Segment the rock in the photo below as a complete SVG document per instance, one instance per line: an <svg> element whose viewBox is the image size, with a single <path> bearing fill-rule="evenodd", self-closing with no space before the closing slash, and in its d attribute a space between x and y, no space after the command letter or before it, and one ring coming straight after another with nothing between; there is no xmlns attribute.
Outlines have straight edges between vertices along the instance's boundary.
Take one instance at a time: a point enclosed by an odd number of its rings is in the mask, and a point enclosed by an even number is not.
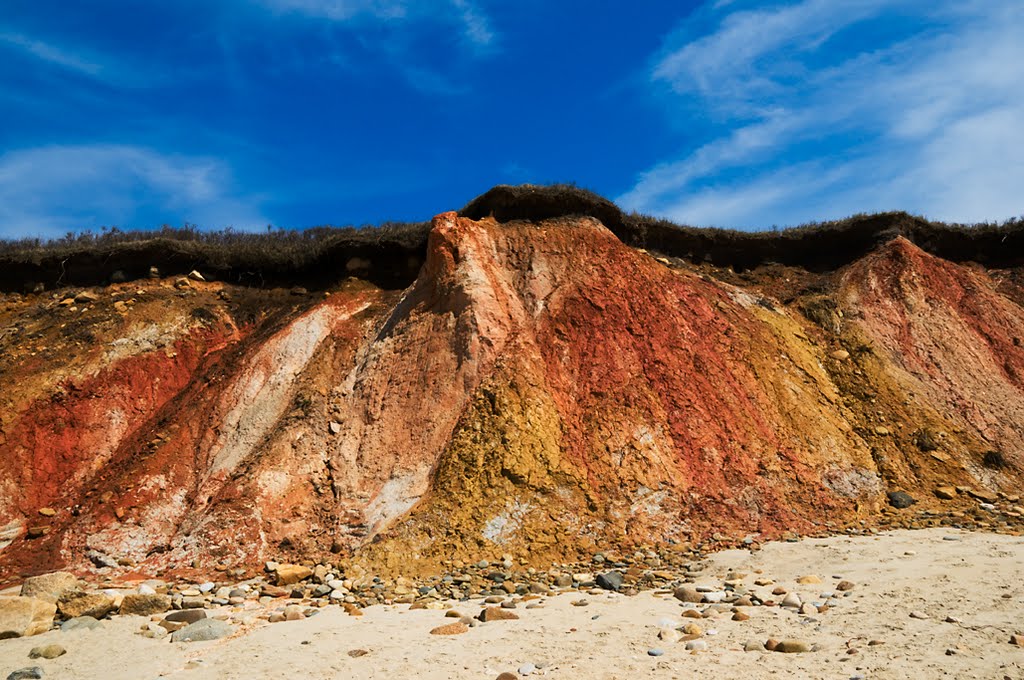
<svg viewBox="0 0 1024 680"><path fill-rule="evenodd" d="M192 623L172 634L172 642L190 642L216 640L230 635L233 630L232 625L224 621L206 618Z"/></svg>
<svg viewBox="0 0 1024 680"><path fill-rule="evenodd" d="M956 498L957 492L955 487L947 486L935 488L934 494L940 499L945 500L952 500Z"/></svg>
<svg viewBox="0 0 1024 680"><path fill-rule="evenodd" d="M680 638L680 633L675 628L669 627L662 627L659 631L657 636L659 640L669 643L677 642Z"/></svg>
<svg viewBox="0 0 1024 680"><path fill-rule="evenodd" d="M765 645L759 641L755 640L751 640L744 643L744 651L746 652L765 651Z"/></svg>
<svg viewBox="0 0 1024 680"><path fill-rule="evenodd" d="M889 504L893 507L899 509L904 509L911 506L917 502L914 498L905 492L901 491L887 493Z"/></svg>
<svg viewBox="0 0 1024 680"><path fill-rule="evenodd" d="M743 612L736 612L732 617L732 621L746 621L750 619L750 615Z"/></svg>
<svg viewBox="0 0 1024 680"><path fill-rule="evenodd" d="M681 586L683 587L676 588L673 594L675 598L683 602L690 603L699 603L703 602L703 594L699 593L695 588L687 586Z"/></svg>
<svg viewBox="0 0 1024 680"><path fill-rule="evenodd" d="M49 644L32 648L29 653L29 658L35 659L40 658L49 659L53 659L63 655L66 653L66 649L60 645L56 644Z"/></svg>
<svg viewBox="0 0 1024 680"><path fill-rule="evenodd" d="M797 581L798 584L805 585L821 584L822 580L819 576L811 574L813 575L807 575L800 577Z"/></svg>
<svg viewBox="0 0 1024 680"><path fill-rule="evenodd" d="M501 620L518 620L519 618L516 614L506 609L503 609L499 607L485 607L477 617L481 622L489 622Z"/></svg>
<svg viewBox="0 0 1024 680"><path fill-rule="evenodd" d="M363 649L352 649L347 652L347 655L352 658L357 658L368 655L370 651Z"/></svg>
<svg viewBox="0 0 1024 680"><path fill-rule="evenodd" d="M788 639L778 642L773 651L784 653L802 653L811 651L810 645L806 642L802 640L792 639Z"/></svg>
<svg viewBox="0 0 1024 680"><path fill-rule="evenodd" d="M647 651L648 656L657 657L664 655L664 650L657 648L652 648Z"/></svg>
<svg viewBox="0 0 1024 680"><path fill-rule="evenodd" d="M705 617L699 610L695 609L687 609L683 611L682 616L685 618L689 618L700 619Z"/></svg>
<svg viewBox="0 0 1024 680"><path fill-rule="evenodd" d="M96 294L92 292L88 291L84 291L75 295L74 301L79 304L86 304L96 302L100 300L100 297Z"/></svg>
<svg viewBox="0 0 1024 680"><path fill-rule="evenodd" d="M842 580L837 584L836 589L837 591L844 592L852 590L856 586L853 582L846 580Z"/></svg>
<svg viewBox="0 0 1024 680"><path fill-rule="evenodd" d="M468 626L460 621L436 627L430 631L430 635L455 635L467 633L470 630Z"/></svg>
<svg viewBox="0 0 1024 680"><path fill-rule="evenodd" d="M336 434L340 433L342 428L341 424L335 421L330 421L328 425L329 430L331 434Z"/></svg>
<svg viewBox="0 0 1024 680"><path fill-rule="evenodd" d="M310 577L313 572L308 567L292 564L283 564L277 566L276 572L276 585L283 586L291 585Z"/></svg>
<svg viewBox="0 0 1024 680"><path fill-rule="evenodd" d="M27 667L14 671L7 676L7 680L37 680L44 677L43 671L40 667L36 666L34 667Z"/></svg>
<svg viewBox="0 0 1024 680"><path fill-rule="evenodd" d="M86 552L86 556L97 568L116 568L119 566L117 560L96 550L90 550Z"/></svg>
<svg viewBox="0 0 1024 680"><path fill-rule="evenodd" d="M56 514L56 510L52 508L48 507L43 507L38 510L38 514L45 517L54 517Z"/></svg>
<svg viewBox="0 0 1024 680"><path fill-rule="evenodd" d="M496 680L518 680L518 676L516 674L509 672L504 672L497 676Z"/></svg>
<svg viewBox="0 0 1024 680"><path fill-rule="evenodd" d="M618 591L621 587L624 581L624 577L622 573L617 571L612 571L600 574L596 578L596 582L599 587L606 590Z"/></svg>
<svg viewBox="0 0 1024 680"><path fill-rule="evenodd" d="M554 582L557 587L571 587L573 583L573 579L571 574L563 573L556 576Z"/></svg>
<svg viewBox="0 0 1024 680"><path fill-rule="evenodd" d="M199 589L200 593L208 593L214 590L216 586L213 582L205 582L199 585L198 589Z"/></svg>
<svg viewBox="0 0 1024 680"><path fill-rule="evenodd" d="M207 281L204 277L198 270L193 270L188 274L188 278L195 281Z"/></svg>
<svg viewBox="0 0 1024 680"><path fill-rule="evenodd" d="M169 595L149 594L143 594L126 594L122 600L119 611L120 615L131 615L148 616L165 612L171 608L171 599Z"/></svg>
<svg viewBox="0 0 1024 680"><path fill-rule="evenodd" d="M169 613L164 617L163 621L180 622L190 624L208 618L204 609L186 609Z"/></svg>
<svg viewBox="0 0 1024 680"><path fill-rule="evenodd" d="M1014 634L1010 636L1009 643L1016 646L1024 647L1024 635L1020 634Z"/></svg>
<svg viewBox="0 0 1024 680"><path fill-rule="evenodd" d="M306 618L302 607L298 605L289 605L285 607L284 614L285 621L295 621L302 620Z"/></svg>
<svg viewBox="0 0 1024 680"><path fill-rule="evenodd" d="M697 640L691 640L686 643L685 649L689 651L708 651L708 643L704 640L699 639Z"/></svg>
<svg viewBox="0 0 1024 680"><path fill-rule="evenodd" d="M56 611L56 606L50 602L35 598L21 597L1 597L0 602L0 639L12 638L40 634L51 629Z"/></svg>
<svg viewBox="0 0 1024 680"><path fill-rule="evenodd" d="M682 628L682 632L687 635L694 635L699 636L703 634L703 629L696 623L691 622L686 624Z"/></svg>
<svg viewBox="0 0 1024 680"><path fill-rule="evenodd" d="M926 613L918 611L913 611L908 615L912 618L916 619L925 620L931 618Z"/></svg>
<svg viewBox="0 0 1024 680"><path fill-rule="evenodd" d="M781 603L781 607L791 607L799 609L802 605L801 599L797 593L788 593L784 598Z"/></svg>
<svg viewBox="0 0 1024 680"><path fill-rule="evenodd" d="M78 589L78 579L72 574L65 572L55 572L29 578L23 583L20 596L34 598L55 603L63 594Z"/></svg>
<svg viewBox="0 0 1024 680"><path fill-rule="evenodd" d="M96 618L89 616L84 616L70 619L62 623L60 627L61 632L68 633L80 630L92 630L103 626Z"/></svg>
<svg viewBox="0 0 1024 680"><path fill-rule="evenodd" d="M524 676L529 676L538 669L533 663L528 662L521 665L518 670L519 675Z"/></svg>

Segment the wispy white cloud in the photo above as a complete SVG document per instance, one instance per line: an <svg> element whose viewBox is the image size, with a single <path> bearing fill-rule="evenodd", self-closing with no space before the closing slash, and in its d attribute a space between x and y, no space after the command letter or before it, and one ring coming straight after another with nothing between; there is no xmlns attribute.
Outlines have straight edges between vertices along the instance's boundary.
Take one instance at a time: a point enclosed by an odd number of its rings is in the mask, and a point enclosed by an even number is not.
<svg viewBox="0 0 1024 680"><path fill-rule="evenodd" d="M38 59L57 66L91 76L98 76L104 67L97 61L84 57L80 54L20 33L0 32L0 43L7 46L29 54Z"/></svg>
<svg viewBox="0 0 1024 680"><path fill-rule="evenodd" d="M467 42L479 48L490 46L495 38L491 23L484 11L475 3L469 0L255 0L266 7L277 12L298 14L334 22L346 22L358 20L373 20L389 22L406 21L428 21L438 23L455 23L460 29Z"/></svg>
<svg viewBox="0 0 1024 680"><path fill-rule="evenodd" d="M157 225L139 222L141 214L158 214L160 223L172 219L191 222L210 228L231 226L240 229L259 228L269 223L260 213L257 199L240 196L235 192L232 172L223 162L209 158L162 154L141 146L101 145L49 146L7 152L0 156L0 237L57 236L68 232L105 226L146 227Z"/></svg>
<svg viewBox="0 0 1024 680"><path fill-rule="evenodd" d="M689 109L694 100L720 123L704 141L641 174L635 186L618 200L627 207L691 223L742 226L796 223L874 210L903 209L957 222L999 219L1024 213L1024 160L1017 159L1024 138L1021 123L1024 106L1024 5L1014 0L920 2L915 0L806 0L766 9L732 11L731 3L713 33L688 40L681 31L672 38L651 71L651 84L672 89L669 106ZM898 38L880 42L872 37L897 26L914 26Z"/></svg>

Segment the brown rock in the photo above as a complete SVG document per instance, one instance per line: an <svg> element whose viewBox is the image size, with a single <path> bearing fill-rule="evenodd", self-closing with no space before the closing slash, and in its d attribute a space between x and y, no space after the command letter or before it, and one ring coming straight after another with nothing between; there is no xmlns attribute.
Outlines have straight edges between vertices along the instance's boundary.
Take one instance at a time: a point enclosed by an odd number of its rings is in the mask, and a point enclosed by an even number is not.
<svg viewBox="0 0 1024 680"><path fill-rule="evenodd" d="M956 488L951 486L937 487L934 492L937 497L943 500L952 500L956 498L957 494Z"/></svg>
<svg viewBox="0 0 1024 680"><path fill-rule="evenodd" d="M29 653L29 658L34 659L40 658L49 659L54 659L65 654L67 649L56 643L32 648Z"/></svg>
<svg viewBox="0 0 1024 680"><path fill-rule="evenodd" d="M733 615L732 620L737 621L746 621L750 619L749 615L743 612L737 612Z"/></svg>
<svg viewBox="0 0 1024 680"><path fill-rule="evenodd" d="M276 570L276 584L279 586L285 586L297 583L312 576L312 570L304 566L292 564L280 564Z"/></svg>
<svg viewBox="0 0 1024 680"><path fill-rule="evenodd" d="M368 655L370 651L363 649L352 649L347 652L348 657L357 658Z"/></svg>
<svg viewBox="0 0 1024 680"><path fill-rule="evenodd" d="M774 639L768 639L764 644L764 648L769 651L775 651L780 643Z"/></svg>
<svg viewBox="0 0 1024 680"><path fill-rule="evenodd" d="M85 616L90 616L97 619L102 619L117 608L113 597L99 593L92 594L78 591L63 594L58 600L57 607L62 617L70 619Z"/></svg>
<svg viewBox="0 0 1024 680"><path fill-rule="evenodd" d="M207 613L202 609L186 609L178 611L170 612L164 617L164 621L169 622L182 622L188 624L207 618Z"/></svg>
<svg viewBox="0 0 1024 680"><path fill-rule="evenodd" d="M28 636L39 634L51 629L57 605L40 599L27 597L0 597L0 639Z"/></svg>
<svg viewBox="0 0 1024 680"><path fill-rule="evenodd" d="M499 607L485 607L477 617L481 622L489 622L501 620L517 620L519 617L514 613L506 609L503 609Z"/></svg>
<svg viewBox="0 0 1024 680"><path fill-rule="evenodd" d="M519 680L519 676L517 674L509 672L504 672L497 676L496 680Z"/></svg>
<svg viewBox="0 0 1024 680"><path fill-rule="evenodd" d="M349 616L363 616L362 610L354 604L345 602L342 605L343 608Z"/></svg>
<svg viewBox="0 0 1024 680"><path fill-rule="evenodd" d="M846 580L842 580L837 584L836 589L837 591L844 592L851 590L856 586L853 582Z"/></svg>
<svg viewBox="0 0 1024 680"><path fill-rule="evenodd" d="M55 572L29 578L22 584L21 596L35 598L55 603L64 594L78 589L78 579L72 574L65 572Z"/></svg>
<svg viewBox="0 0 1024 680"><path fill-rule="evenodd" d="M1015 646L1024 647L1024 634L1012 634L1009 640L1010 644Z"/></svg>
<svg viewBox="0 0 1024 680"><path fill-rule="evenodd" d="M683 587L676 588L672 595L678 600L688 603L699 603L703 602L703 595L694 588L686 586L681 586Z"/></svg>
<svg viewBox="0 0 1024 680"><path fill-rule="evenodd" d="M802 653L811 651L810 644L802 640L790 639L789 639L778 642L773 651L785 653Z"/></svg>
<svg viewBox="0 0 1024 680"><path fill-rule="evenodd" d="M435 628L430 631L430 634L435 635L456 635L465 633L469 631L469 627L465 624L461 622L456 622L444 625Z"/></svg>
<svg viewBox="0 0 1024 680"><path fill-rule="evenodd" d="M43 507L38 510L38 514L45 517L51 517L55 516L56 512L53 508L47 507Z"/></svg>
<svg viewBox="0 0 1024 680"><path fill-rule="evenodd" d="M697 619L704 618L702 613L696 609L687 609L683 611L682 616L685 618L692 618Z"/></svg>
<svg viewBox="0 0 1024 680"><path fill-rule="evenodd" d="M120 615L130 615L149 616L162 613L168 611L171 607L171 599L168 595L152 594L144 594L132 593L124 596L121 603L119 611Z"/></svg>
<svg viewBox="0 0 1024 680"><path fill-rule="evenodd" d="M821 584L822 582L821 578L816 575L806 575L799 578L797 582L800 584L805 585Z"/></svg>

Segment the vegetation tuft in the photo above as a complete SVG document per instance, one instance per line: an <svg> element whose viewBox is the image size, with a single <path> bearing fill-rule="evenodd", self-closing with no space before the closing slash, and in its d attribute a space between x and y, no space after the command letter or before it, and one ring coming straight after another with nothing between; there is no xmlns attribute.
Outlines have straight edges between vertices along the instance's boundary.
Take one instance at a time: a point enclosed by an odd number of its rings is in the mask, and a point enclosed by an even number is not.
<svg viewBox="0 0 1024 680"><path fill-rule="evenodd" d="M162 276L185 274L194 269L215 279L256 287L301 285L311 288L325 287L351 274L386 288L404 288L412 282L425 255L429 222L414 223L388 223L374 227L317 227L302 231L270 230L264 233L204 232L193 226L147 231L104 230L101 234L81 233L46 242L35 239L0 241L0 290L21 292L69 285L85 286L146 277L154 266ZM934 255L956 262L972 261L995 268L1024 265L1024 220L974 225L936 223L901 212L860 215L837 221L809 224L778 231L745 231L685 226L642 214L624 212L612 202L592 192L567 184L497 186L469 202L459 214L476 220L490 216L501 222L585 215L598 219L625 243L669 256L744 271L771 264L801 267L814 272L828 272L856 260L887 240L901 235Z"/></svg>

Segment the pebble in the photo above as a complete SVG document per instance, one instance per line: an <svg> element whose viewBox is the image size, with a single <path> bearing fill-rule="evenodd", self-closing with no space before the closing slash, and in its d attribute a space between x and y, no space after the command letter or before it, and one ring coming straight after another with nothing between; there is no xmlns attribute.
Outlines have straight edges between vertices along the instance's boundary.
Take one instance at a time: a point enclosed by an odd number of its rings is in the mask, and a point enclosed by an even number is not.
<svg viewBox="0 0 1024 680"><path fill-rule="evenodd" d="M774 651L784 653L800 653L809 652L811 649L810 645L803 640L791 639L779 641L775 646Z"/></svg>
<svg viewBox="0 0 1024 680"><path fill-rule="evenodd" d="M764 643L756 640L748 640L744 645L744 651L747 652L764 651L765 647Z"/></svg>
<svg viewBox="0 0 1024 680"><path fill-rule="evenodd" d="M369 651L364 649L352 649L347 652L348 657L356 658L364 656L369 654Z"/></svg>
<svg viewBox="0 0 1024 680"><path fill-rule="evenodd" d="M654 657L659 657L664 654L664 650L657 648L652 648L647 651L647 655Z"/></svg>
<svg viewBox="0 0 1024 680"><path fill-rule="evenodd" d="M689 651L708 651L708 643L704 640L699 639L697 640L691 640L686 643L685 649Z"/></svg>
<svg viewBox="0 0 1024 680"><path fill-rule="evenodd" d="M463 634L469 632L469 626L468 626L460 621L436 627L430 631L430 635L440 635L445 636Z"/></svg>
<svg viewBox="0 0 1024 680"><path fill-rule="evenodd" d="M172 642L188 642L205 641L219 639L227 636L231 634L233 630L233 626L227 622L216 619L202 619L183 628L172 634Z"/></svg>
<svg viewBox="0 0 1024 680"><path fill-rule="evenodd" d="M29 654L29 658L35 659L40 658L49 659L53 659L63 655L66 653L66 649L60 645L54 644L50 644L48 645L35 647L30 650Z"/></svg>
<svg viewBox="0 0 1024 680"><path fill-rule="evenodd" d="M12 672L7 676L7 680L37 680L44 677L43 671L40 667L36 666L34 667L28 667L16 670Z"/></svg>
<svg viewBox="0 0 1024 680"><path fill-rule="evenodd" d="M504 672L497 676L496 680L518 680L518 676L516 674L509 672Z"/></svg>
<svg viewBox="0 0 1024 680"><path fill-rule="evenodd" d="M802 604L800 597L795 593L788 593L782 601L780 606L787 607L800 608Z"/></svg>
<svg viewBox="0 0 1024 680"><path fill-rule="evenodd" d="M533 663L527 662L520 666L518 670L519 675L524 676L529 676L538 669Z"/></svg>
<svg viewBox="0 0 1024 680"><path fill-rule="evenodd" d="M93 617L89 616L84 616L73 618L61 623L60 630L65 633L81 630L92 630L101 627L100 621Z"/></svg>
<svg viewBox="0 0 1024 680"><path fill-rule="evenodd" d="M931 618L926 613L918 611L913 611L909 613L910 618L925 620Z"/></svg>

